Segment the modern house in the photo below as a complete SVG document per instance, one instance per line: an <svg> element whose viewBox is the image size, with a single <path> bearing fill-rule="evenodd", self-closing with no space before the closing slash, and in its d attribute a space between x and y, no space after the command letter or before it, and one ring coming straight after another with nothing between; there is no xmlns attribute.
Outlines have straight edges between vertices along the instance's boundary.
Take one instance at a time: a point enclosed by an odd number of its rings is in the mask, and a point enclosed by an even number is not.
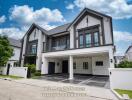
<svg viewBox="0 0 132 100"><path fill-rule="evenodd" d="M20 40L17 40L12 38L8 38L11 48L13 48L13 54L9 60L8 61L6 65L7 69L7 73L8 72L10 67L18 67L19 65L20 54L21 48L21 44Z"/></svg>
<svg viewBox="0 0 132 100"><path fill-rule="evenodd" d="M129 46L125 53L125 59L129 61L132 61L132 45L130 46Z"/></svg>
<svg viewBox="0 0 132 100"><path fill-rule="evenodd" d="M73 79L74 78L74 74L81 74L102 75L109 75L108 67L109 68L113 68L114 66L114 56L113 56L115 49L113 39L112 18L109 16L92 10L87 8L84 8L80 13L72 22L55 28L48 31L33 23L25 35L22 40L22 44L21 55L20 62L21 60L21 66L23 66L28 63L31 64L36 64L36 70L41 70L41 74L68 73L69 73L69 79Z"/></svg>

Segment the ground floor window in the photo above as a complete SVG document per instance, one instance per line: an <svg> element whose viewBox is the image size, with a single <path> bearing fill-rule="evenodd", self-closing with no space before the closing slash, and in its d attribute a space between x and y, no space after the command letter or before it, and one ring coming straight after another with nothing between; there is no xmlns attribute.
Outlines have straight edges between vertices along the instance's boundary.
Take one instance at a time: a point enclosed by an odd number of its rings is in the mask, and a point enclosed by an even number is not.
<svg viewBox="0 0 132 100"><path fill-rule="evenodd" d="M73 69L76 69L76 62L74 62L73 65Z"/></svg>
<svg viewBox="0 0 132 100"><path fill-rule="evenodd" d="M83 62L83 69L88 69L88 62Z"/></svg>
<svg viewBox="0 0 132 100"><path fill-rule="evenodd" d="M96 66L103 66L103 61L96 61Z"/></svg>

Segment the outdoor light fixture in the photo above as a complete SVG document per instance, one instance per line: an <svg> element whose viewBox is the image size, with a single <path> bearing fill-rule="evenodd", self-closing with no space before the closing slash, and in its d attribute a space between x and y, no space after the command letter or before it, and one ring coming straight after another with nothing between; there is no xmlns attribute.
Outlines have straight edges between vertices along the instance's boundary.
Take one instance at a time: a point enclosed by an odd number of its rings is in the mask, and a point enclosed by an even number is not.
<svg viewBox="0 0 132 100"><path fill-rule="evenodd" d="M113 61L111 58L110 60L111 64Z"/></svg>

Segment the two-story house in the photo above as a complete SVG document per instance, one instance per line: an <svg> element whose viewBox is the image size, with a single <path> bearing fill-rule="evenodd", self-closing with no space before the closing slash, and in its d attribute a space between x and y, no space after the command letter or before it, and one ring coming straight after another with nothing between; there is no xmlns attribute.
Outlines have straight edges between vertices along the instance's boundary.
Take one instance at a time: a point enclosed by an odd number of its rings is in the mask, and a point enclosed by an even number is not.
<svg viewBox="0 0 132 100"><path fill-rule="evenodd" d="M76 74L82 74L103 75L109 75L108 67L109 68L113 68L114 66L114 59L113 55L114 51L112 21L111 17L95 11L85 8L72 22L55 28L48 31L33 23L25 35L22 40L21 59L21 66L22 66L27 63L32 64L36 64L36 70L41 70L41 74L68 73L69 73L69 79L73 79L75 73Z"/></svg>

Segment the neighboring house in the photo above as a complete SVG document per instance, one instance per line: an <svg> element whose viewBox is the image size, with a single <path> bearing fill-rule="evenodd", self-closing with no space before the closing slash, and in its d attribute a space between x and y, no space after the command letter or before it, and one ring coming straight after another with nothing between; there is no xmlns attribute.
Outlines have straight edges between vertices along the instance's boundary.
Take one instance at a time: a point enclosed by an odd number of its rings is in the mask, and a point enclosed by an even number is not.
<svg viewBox="0 0 132 100"><path fill-rule="evenodd" d="M115 56L115 64L117 65L121 62L125 60L125 56Z"/></svg>
<svg viewBox="0 0 132 100"><path fill-rule="evenodd" d="M76 74L82 74L103 75L109 75L108 67L109 68L114 68L114 59L113 55L115 48L114 49L113 34L112 23L112 19L111 17L95 11L85 8L72 22L55 28L48 31L33 23L23 38L22 40L21 59L20 57L21 65L22 66L27 63L32 64L36 64L36 70L41 70L41 74L45 74L64 73L69 73L69 79L73 79L73 73Z"/></svg>
<svg viewBox="0 0 132 100"><path fill-rule="evenodd" d="M129 61L132 61L132 45L130 46L129 46L125 53L125 59Z"/></svg>
<svg viewBox="0 0 132 100"><path fill-rule="evenodd" d="M10 45L13 49L13 55L12 56L7 63L6 66L10 67L19 66L20 52L21 48L21 44L20 40L16 40L11 38L8 39L10 43Z"/></svg>

